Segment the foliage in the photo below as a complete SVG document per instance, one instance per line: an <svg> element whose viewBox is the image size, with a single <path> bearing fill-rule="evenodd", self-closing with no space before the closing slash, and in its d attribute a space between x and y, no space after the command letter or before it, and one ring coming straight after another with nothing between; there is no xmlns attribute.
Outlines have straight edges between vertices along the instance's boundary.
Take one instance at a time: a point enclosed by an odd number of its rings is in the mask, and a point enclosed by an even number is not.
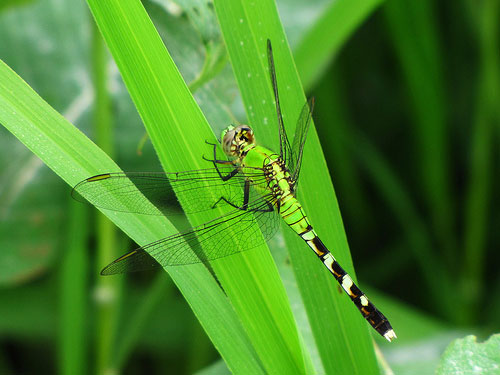
<svg viewBox="0 0 500 375"><path fill-rule="evenodd" d="M437 375L449 374L480 373L486 375L492 375L498 373L500 360L500 335L493 335L488 340L483 343L477 343L475 336L468 336L462 339L454 340L448 347L443 355L441 362L436 372Z"/></svg>
<svg viewBox="0 0 500 375"><path fill-rule="evenodd" d="M397 374L432 372L449 341L470 331L486 334L498 331L500 303L491 297L499 288L493 251L499 238L492 230L499 215L488 207L495 205L494 141L500 121L500 68L498 52L498 3L488 0L475 7L469 3L434 5L428 0L407 2L294 1L278 2L278 9L272 1L186 0L174 2L129 0L52 2L39 0L11 2L0 10L0 123L9 131L0 128L0 239L3 249L0 253L0 373L32 372L42 370L72 374L127 369L127 373L153 371L165 366L173 373L352 373L366 374L392 370ZM266 246L214 262L209 269L201 265L165 268L168 274L99 278L98 270L130 246L126 237L114 231L114 224L141 246L176 231L185 221L128 214L104 212L107 217L69 200L69 187L93 174L123 170L186 170L204 167L205 139L214 142L227 123L248 122L263 145L277 149L277 128L264 48L267 37L273 44L285 124L290 135L307 94L316 96L315 126L308 138L298 194L317 232L342 264L354 276L348 245L352 248L362 286L371 285L368 295L392 321L399 338L392 344L379 341L383 357L373 344L367 325L318 261L287 227ZM476 344L468 338L446 350L438 371L466 371L468 363L453 360L462 347L483 351L495 343ZM210 219L207 215L186 216L192 226ZM72 124L94 137L96 145ZM373 287L386 290L390 297L379 294ZM145 141L142 122L152 143ZM174 292L177 286L187 304Z"/></svg>

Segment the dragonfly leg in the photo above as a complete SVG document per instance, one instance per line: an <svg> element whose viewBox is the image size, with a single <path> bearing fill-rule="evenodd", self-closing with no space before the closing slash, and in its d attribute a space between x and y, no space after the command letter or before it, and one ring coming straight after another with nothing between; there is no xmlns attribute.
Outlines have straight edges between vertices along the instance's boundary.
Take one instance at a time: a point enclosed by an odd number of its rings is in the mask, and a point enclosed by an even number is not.
<svg viewBox="0 0 500 375"><path fill-rule="evenodd" d="M212 207L213 208L215 208L217 204L221 201L223 201L235 208L238 209L247 211L248 207L250 186L249 180L245 180L244 187L243 205L239 206L233 203L228 200L223 196L222 196L216 201ZM236 168L235 171L239 171ZM220 177L223 178L223 176Z"/></svg>
<svg viewBox="0 0 500 375"><path fill-rule="evenodd" d="M204 155L203 158L205 160L213 163L216 170L223 181L227 181L228 180L234 176L240 171L236 168L225 176L221 173L218 167L218 164L227 165L234 165L232 161L223 160L219 160L217 159L216 150L217 145L206 141L206 143L213 146L213 159L207 159Z"/></svg>
<svg viewBox="0 0 500 375"><path fill-rule="evenodd" d="M231 202L224 197L222 196L216 201L212 207L213 208L215 208L217 204L221 201L225 202L231 206L237 209L246 211L248 208L249 197L250 189L250 183L247 179L244 186L244 190L243 205L239 206ZM250 211L257 212L272 212L274 209L272 203L266 200L267 208L264 209L260 208L254 208L250 209Z"/></svg>
<svg viewBox="0 0 500 375"><path fill-rule="evenodd" d="M248 210L248 204L244 204L241 206L239 206L231 202L224 197L221 197L217 202L216 201L212 207L213 208L215 208L217 204L221 201L225 202L231 206L237 209L246 211L247 210ZM267 204L267 208L263 209L261 208L251 209L248 211L254 212L271 212L275 210L270 202L266 202Z"/></svg>
<svg viewBox="0 0 500 375"><path fill-rule="evenodd" d="M267 204L267 208L265 209L252 209L252 211L257 212L273 212L274 210L274 208L271 202L267 201L266 204Z"/></svg>

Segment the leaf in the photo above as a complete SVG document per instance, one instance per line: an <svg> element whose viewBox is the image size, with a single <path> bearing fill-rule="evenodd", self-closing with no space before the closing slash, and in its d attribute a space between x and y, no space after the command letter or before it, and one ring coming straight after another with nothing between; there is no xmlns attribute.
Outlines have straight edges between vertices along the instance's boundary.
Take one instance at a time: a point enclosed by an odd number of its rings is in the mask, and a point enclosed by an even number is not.
<svg viewBox="0 0 500 375"><path fill-rule="evenodd" d="M482 343L477 343L475 336L468 336L462 339L457 339L450 344L443 355L436 373L437 375L470 374L495 375L500 372L500 334L496 334L491 336L488 340Z"/></svg>

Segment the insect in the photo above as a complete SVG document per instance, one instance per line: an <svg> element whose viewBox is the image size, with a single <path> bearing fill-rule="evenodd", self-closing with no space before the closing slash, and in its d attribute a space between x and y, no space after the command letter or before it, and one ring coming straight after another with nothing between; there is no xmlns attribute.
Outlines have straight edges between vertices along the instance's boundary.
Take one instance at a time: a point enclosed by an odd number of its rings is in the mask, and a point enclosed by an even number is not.
<svg viewBox="0 0 500 375"><path fill-rule="evenodd" d="M190 213L221 209L223 214L206 223L169 236L125 254L104 268L100 274L107 275L148 269L161 265L183 265L214 260L257 246L275 234L281 219L304 240L330 272L373 328L389 341L397 338L388 320L368 299L339 264L317 235L308 220L303 208L295 196L306 138L311 121L314 99L309 100L304 106L298 120L292 145L288 140L281 113L276 75L271 43L268 39L267 50L270 77L275 99L280 141L280 154L275 153L256 144L253 130L248 125L231 126L223 131L221 141L224 152L232 160L218 160L216 153L216 145L208 143L213 147L213 158L207 160L214 166L206 169L172 173L109 173L90 177L75 186L72 193L77 200L84 198L99 208L145 214L168 215L181 212ZM181 204L177 200L175 193L182 195ZM116 196L124 204L117 203Z"/></svg>

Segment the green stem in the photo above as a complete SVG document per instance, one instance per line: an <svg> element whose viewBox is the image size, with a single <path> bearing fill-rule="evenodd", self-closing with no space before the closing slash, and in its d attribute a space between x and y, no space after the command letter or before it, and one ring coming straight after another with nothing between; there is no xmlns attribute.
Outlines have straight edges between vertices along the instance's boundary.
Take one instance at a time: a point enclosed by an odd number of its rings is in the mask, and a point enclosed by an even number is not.
<svg viewBox="0 0 500 375"><path fill-rule="evenodd" d="M103 374L108 372L111 361L112 349L114 338L114 332L117 320L118 306L117 302L119 291L119 279L110 277L106 278L98 276L96 282L96 308L97 330L96 335L97 339L96 352L96 374ZM94 25L92 43L92 60L93 80L95 91L95 106L94 119L96 135L96 142L100 148L110 156L113 154L112 119L110 98L106 87L107 79L107 51L96 26ZM111 261L116 257L115 248L115 227L106 217L98 212L96 221L97 227L97 264L96 275L98 275L103 266Z"/></svg>
<svg viewBox="0 0 500 375"><path fill-rule="evenodd" d="M193 94L201 87L212 79L224 68L228 61L228 56L226 52L225 47L223 43L216 43L210 42L205 45L205 57L203 66L201 71L198 75L188 86L192 94Z"/></svg>
<svg viewBox="0 0 500 375"><path fill-rule="evenodd" d="M86 345L87 307L88 283L87 277L89 264L87 250L85 244L88 232L86 225L88 214L88 208L71 200L69 205L70 213L67 236L67 244L62 261L61 270L60 328L59 345L59 370L60 374L75 375L86 374L88 370L86 363L87 346Z"/></svg>

